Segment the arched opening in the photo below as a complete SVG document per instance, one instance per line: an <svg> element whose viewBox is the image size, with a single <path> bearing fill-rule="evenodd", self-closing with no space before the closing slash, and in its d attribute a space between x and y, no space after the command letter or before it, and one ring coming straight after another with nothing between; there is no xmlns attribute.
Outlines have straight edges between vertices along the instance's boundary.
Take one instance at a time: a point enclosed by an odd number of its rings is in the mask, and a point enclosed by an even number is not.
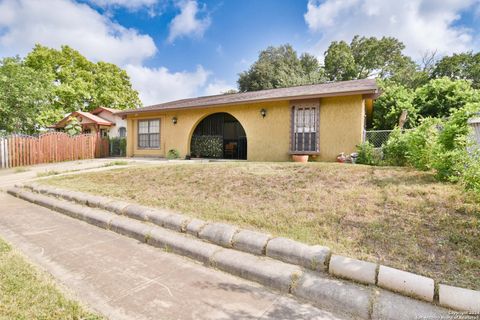
<svg viewBox="0 0 480 320"><path fill-rule="evenodd" d="M216 113L208 116L198 123L192 135L190 147L192 157L234 159L247 159L247 140L245 130L237 119L228 113Z"/></svg>

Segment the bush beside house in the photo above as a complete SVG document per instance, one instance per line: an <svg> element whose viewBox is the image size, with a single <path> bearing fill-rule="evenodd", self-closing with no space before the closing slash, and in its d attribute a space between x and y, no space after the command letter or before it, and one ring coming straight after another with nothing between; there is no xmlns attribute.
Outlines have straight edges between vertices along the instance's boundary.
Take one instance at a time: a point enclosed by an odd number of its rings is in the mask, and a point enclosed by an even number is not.
<svg viewBox="0 0 480 320"><path fill-rule="evenodd" d="M468 123L468 119L480 111L480 102L470 102L457 109L451 109L449 117L444 119L434 118L424 118L419 126L414 129L404 131L398 128L391 133L388 140L380 149L381 159L378 158L372 145L367 142L358 147L359 155L357 162L370 165L380 165L411 166L423 171L434 170L438 180L461 183L468 189L480 192L480 150L471 138L471 128Z"/></svg>

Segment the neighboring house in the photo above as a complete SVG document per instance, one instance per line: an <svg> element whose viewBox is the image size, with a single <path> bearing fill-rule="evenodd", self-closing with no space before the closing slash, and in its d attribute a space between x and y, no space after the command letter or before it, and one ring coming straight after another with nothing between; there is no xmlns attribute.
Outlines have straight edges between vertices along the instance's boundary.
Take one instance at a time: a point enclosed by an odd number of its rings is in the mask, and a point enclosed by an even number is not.
<svg viewBox="0 0 480 320"><path fill-rule="evenodd" d="M63 130L68 123L71 117L76 117L81 124L83 133L91 133L95 134L99 132L102 137L126 137L126 120L122 119L122 117L116 114L121 110L119 110L103 107L99 107L90 112L76 111L69 114L57 123L50 127L59 130Z"/></svg>
<svg viewBox="0 0 480 320"><path fill-rule="evenodd" d="M363 140L363 133L367 118L371 116L373 101L379 94L379 90L374 79L358 80L283 88L241 93L210 96L181 100L124 111L116 114L127 118L127 156L152 156L165 157L169 149L177 149L182 157L188 155L206 157L245 159L253 161L289 161L291 154L307 154L320 161L334 161L340 152L352 153Z"/></svg>

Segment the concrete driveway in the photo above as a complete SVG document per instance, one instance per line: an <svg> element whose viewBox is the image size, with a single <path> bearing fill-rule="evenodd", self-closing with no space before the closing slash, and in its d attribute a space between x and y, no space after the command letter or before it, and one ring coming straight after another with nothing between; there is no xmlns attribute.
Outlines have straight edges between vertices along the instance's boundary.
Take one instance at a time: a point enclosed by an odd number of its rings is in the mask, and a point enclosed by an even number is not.
<svg viewBox="0 0 480 320"><path fill-rule="evenodd" d="M0 192L0 236L26 255L29 260L54 276L63 287L70 291L77 299L111 319L332 319L345 319L285 295L267 289L259 285L204 266L196 262L149 246L136 241L65 216ZM40 166L23 173L0 173L0 182L3 187L37 177L37 172L45 169L60 171L73 170L72 163ZM110 158L78 163L76 168L84 170L104 170L112 167L102 167Z"/></svg>

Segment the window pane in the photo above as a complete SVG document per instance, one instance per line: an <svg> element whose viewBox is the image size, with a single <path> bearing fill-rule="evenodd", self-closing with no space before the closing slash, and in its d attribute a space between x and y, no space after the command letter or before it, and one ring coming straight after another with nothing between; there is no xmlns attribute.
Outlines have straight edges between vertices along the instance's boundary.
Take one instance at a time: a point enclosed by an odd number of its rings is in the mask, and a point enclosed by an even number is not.
<svg viewBox="0 0 480 320"><path fill-rule="evenodd" d="M150 121L149 122L149 133L159 133L160 127L160 121L158 120L152 120Z"/></svg>
<svg viewBox="0 0 480 320"><path fill-rule="evenodd" d="M148 121L139 121L138 124L138 132L139 134L143 134L148 133Z"/></svg>
<svg viewBox="0 0 480 320"><path fill-rule="evenodd" d="M155 134L151 134L149 135L150 141L150 148L159 148L160 144L159 134L157 133Z"/></svg>
<svg viewBox="0 0 480 320"><path fill-rule="evenodd" d="M148 134L139 134L139 147L142 148L147 148L149 146L148 143Z"/></svg>

